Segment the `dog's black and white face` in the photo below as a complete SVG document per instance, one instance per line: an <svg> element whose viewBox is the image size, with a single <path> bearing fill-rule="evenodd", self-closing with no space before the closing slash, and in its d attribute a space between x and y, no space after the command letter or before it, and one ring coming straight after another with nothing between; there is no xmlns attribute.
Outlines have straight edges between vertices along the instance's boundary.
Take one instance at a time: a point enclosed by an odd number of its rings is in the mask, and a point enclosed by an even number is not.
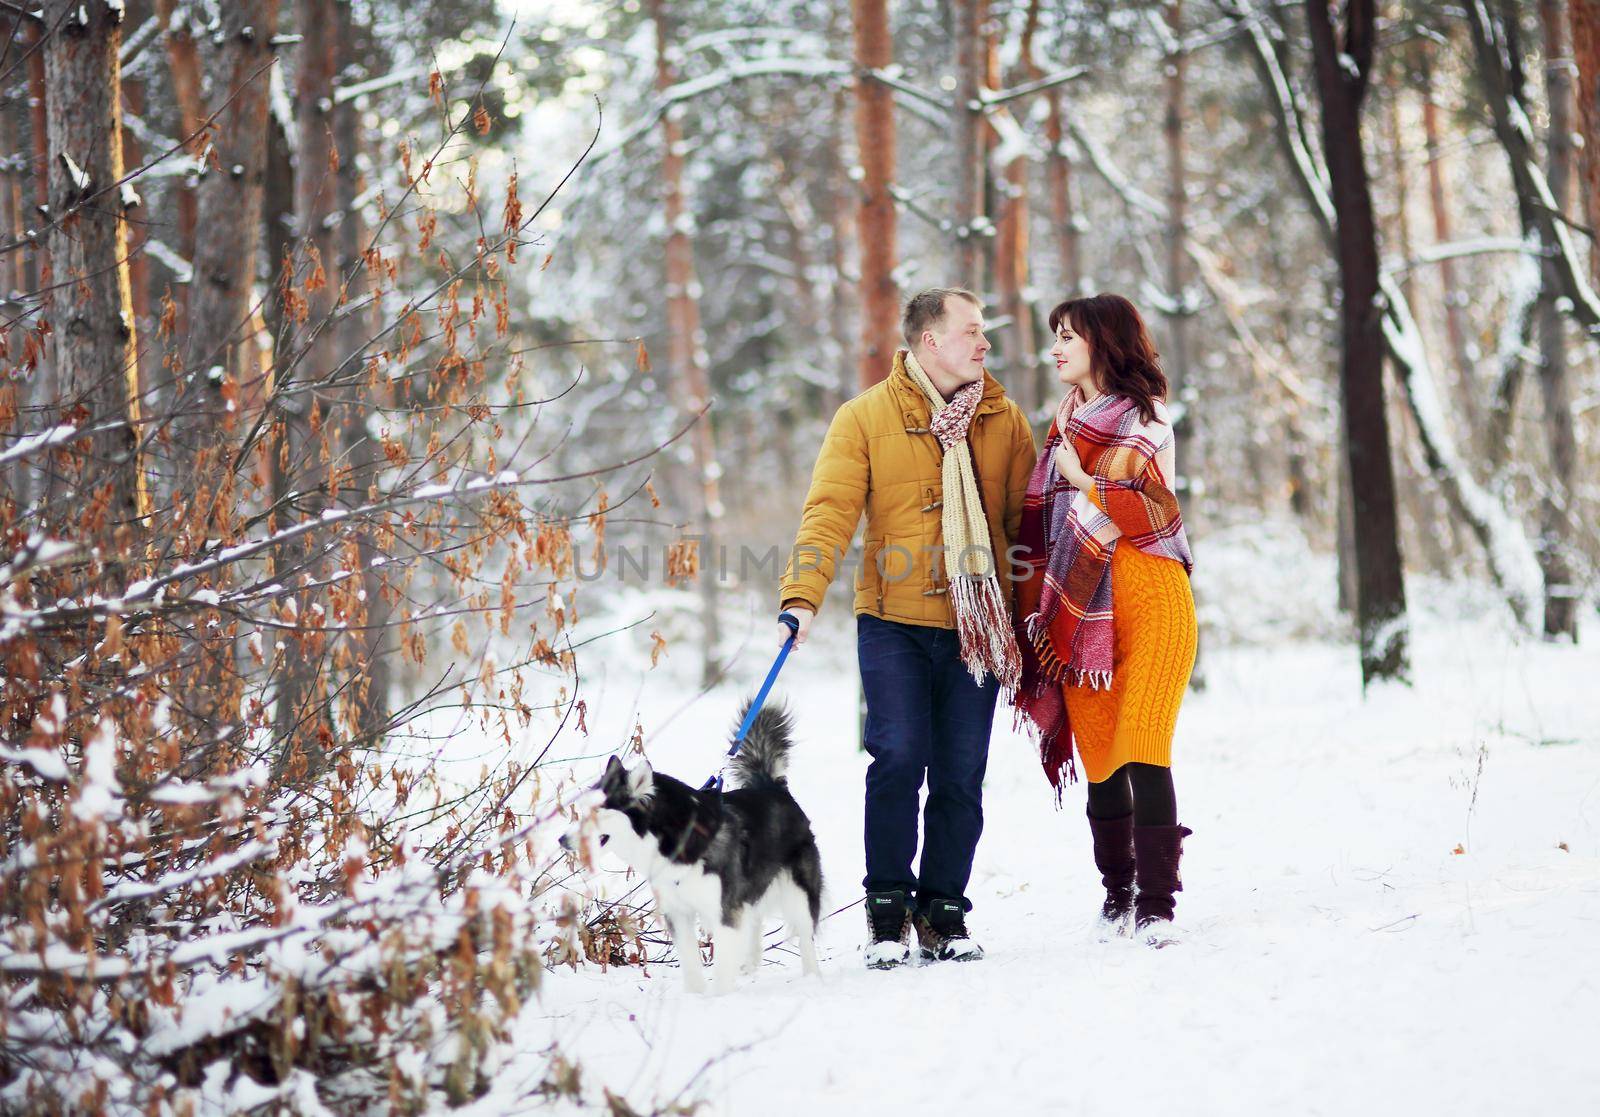
<svg viewBox="0 0 1600 1117"><path fill-rule="evenodd" d="M615 841L619 843L613 850L626 862L634 865L637 852L633 847L642 843L644 817L654 785L654 774L648 762L643 760L631 772L613 755L600 781L591 790L601 798L592 810L559 838L560 847L573 852L586 851L586 860L592 861L597 851Z"/></svg>

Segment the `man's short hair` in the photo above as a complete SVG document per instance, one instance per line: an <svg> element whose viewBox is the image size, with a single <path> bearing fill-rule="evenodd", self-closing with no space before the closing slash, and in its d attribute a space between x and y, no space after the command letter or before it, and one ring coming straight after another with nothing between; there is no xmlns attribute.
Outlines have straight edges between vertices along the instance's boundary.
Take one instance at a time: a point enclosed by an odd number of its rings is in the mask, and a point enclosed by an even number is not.
<svg viewBox="0 0 1600 1117"><path fill-rule="evenodd" d="M969 290L959 287L934 287L919 292L910 298L905 305L902 317L902 333L908 346L915 348L923 332L938 324L945 317L947 300L952 297L962 297L981 309L983 304L976 294Z"/></svg>

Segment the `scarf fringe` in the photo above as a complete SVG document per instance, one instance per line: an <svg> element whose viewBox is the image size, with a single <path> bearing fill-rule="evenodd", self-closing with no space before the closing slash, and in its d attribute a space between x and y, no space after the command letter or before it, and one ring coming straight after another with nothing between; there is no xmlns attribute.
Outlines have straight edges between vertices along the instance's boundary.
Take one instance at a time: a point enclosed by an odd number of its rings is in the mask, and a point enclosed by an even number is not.
<svg viewBox="0 0 1600 1117"><path fill-rule="evenodd" d="M985 672L993 674L1007 691L1014 691L1019 684L1022 668L1020 655L1011 631L1009 611L997 578L966 576L953 579L949 584L953 612L960 643L962 660L976 682L983 683Z"/></svg>
<svg viewBox="0 0 1600 1117"><path fill-rule="evenodd" d="M1113 671L1109 670L1083 670L1069 667L1069 671L1074 677L1074 685L1082 686L1086 684L1095 690L1109 690L1112 684Z"/></svg>

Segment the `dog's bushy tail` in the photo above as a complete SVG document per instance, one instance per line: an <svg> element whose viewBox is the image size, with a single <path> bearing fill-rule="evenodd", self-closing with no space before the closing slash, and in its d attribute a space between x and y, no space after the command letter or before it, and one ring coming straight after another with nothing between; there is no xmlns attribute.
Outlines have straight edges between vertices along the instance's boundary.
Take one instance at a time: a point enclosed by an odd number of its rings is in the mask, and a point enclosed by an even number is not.
<svg viewBox="0 0 1600 1117"><path fill-rule="evenodd" d="M734 787L752 788L785 784L792 731L792 716L782 703L769 701L758 713L739 751L728 764L728 780ZM748 699L740 710L738 725L742 724L751 704Z"/></svg>

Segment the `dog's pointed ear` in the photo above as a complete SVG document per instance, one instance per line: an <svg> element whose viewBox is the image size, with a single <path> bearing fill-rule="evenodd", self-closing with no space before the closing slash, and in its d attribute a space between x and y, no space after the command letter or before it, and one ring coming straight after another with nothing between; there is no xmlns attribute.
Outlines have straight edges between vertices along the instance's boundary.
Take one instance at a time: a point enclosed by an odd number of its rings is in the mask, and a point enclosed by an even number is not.
<svg viewBox="0 0 1600 1117"><path fill-rule="evenodd" d="M651 790L653 786L653 771L648 761L641 758L639 765L630 772L628 778L628 786L630 794L635 797L641 796Z"/></svg>
<svg viewBox="0 0 1600 1117"><path fill-rule="evenodd" d="M606 787L614 786L626 778L626 770L617 755L611 755L601 781L601 786Z"/></svg>

